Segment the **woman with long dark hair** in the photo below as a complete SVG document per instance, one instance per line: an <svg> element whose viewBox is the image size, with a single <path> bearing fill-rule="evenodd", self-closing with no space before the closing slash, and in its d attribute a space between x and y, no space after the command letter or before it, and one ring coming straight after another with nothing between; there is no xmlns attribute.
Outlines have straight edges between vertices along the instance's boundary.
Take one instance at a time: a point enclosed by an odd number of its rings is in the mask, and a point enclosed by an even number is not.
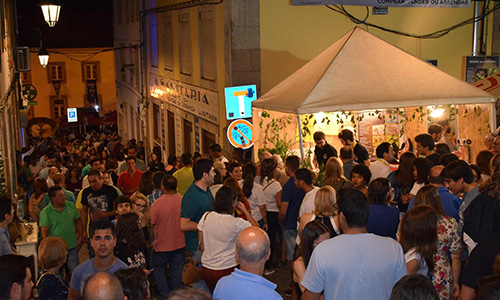
<svg viewBox="0 0 500 300"><path fill-rule="evenodd" d="M165 172L165 166L163 162L162 161L161 155L161 151L156 148L155 148L151 154L151 160L148 166L148 170L154 173L154 172L159 171Z"/></svg>
<svg viewBox="0 0 500 300"><path fill-rule="evenodd" d="M294 283L293 294L298 296L294 299L300 299L305 288L300 284L303 278L314 248L322 242L330 238L330 232L327 226L320 221L315 220L308 223L307 224L301 234L301 242L297 257L293 264L293 279Z"/></svg>
<svg viewBox="0 0 500 300"><path fill-rule="evenodd" d="M149 170L143 173L140 179L139 186L139 192L146 196L151 195L154 189L153 178L153 172Z"/></svg>
<svg viewBox="0 0 500 300"><path fill-rule="evenodd" d="M250 211L253 217L259 224L262 229L267 230L268 228L267 214L265 197L261 186L255 182L255 178L257 173L257 167L253 162L249 162L243 166L243 179L240 183L243 193L248 200L250 205Z"/></svg>
<svg viewBox="0 0 500 300"><path fill-rule="evenodd" d="M437 251L434 255L434 264L432 281L441 299L450 299L458 297L459 293L459 280L461 264L461 250L460 237L458 231L458 224L455 219L446 216L442 207L440 197L437 188L431 185L426 185L420 189L415 197L415 207L422 205L428 205L434 208L438 212L437 235Z"/></svg>
<svg viewBox="0 0 500 300"><path fill-rule="evenodd" d="M70 166L66 175L65 181L66 187L66 189L72 192L77 196L78 194L82 189L82 181L80 175L79 169L78 168L74 166Z"/></svg>
<svg viewBox="0 0 500 300"><path fill-rule="evenodd" d="M434 165L432 161L426 158L419 157L414 160L413 169L413 177L415 181L409 193L412 199L422 187L429 183L428 178L431 169Z"/></svg>
<svg viewBox="0 0 500 300"><path fill-rule="evenodd" d="M167 159L167 166L165 167L165 171L166 175L171 175L171 176L178 170L176 167L176 161L177 159L175 155L170 155Z"/></svg>
<svg viewBox="0 0 500 300"><path fill-rule="evenodd" d="M400 237L399 241L403 249L409 274L420 274L432 278L432 270L434 270L434 256L437 251L437 233L438 213L430 206L426 205L422 205L411 209L405 214L401 222L400 231Z"/></svg>
<svg viewBox="0 0 500 300"><path fill-rule="evenodd" d="M117 243L114 250L116 258L117 257L131 267L146 267L146 259L148 256L146 242L138 225L138 216L134 213L128 213L120 216L119 215L116 227L117 237Z"/></svg>
<svg viewBox="0 0 500 300"><path fill-rule="evenodd" d="M36 178L34 184L34 192L29 202L28 207L29 214L31 218L34 221L38 223L41 210L41 204L43 197L48 191L48 186L46 180L43 178Z"/></svg>
<svg viewBox="0 0 500 300"><path fill-rule="evenodd" d="M248 200L245 196L241 187L236 179L229 177L224 181L223 186L229 187L233 192L237 195L238 201L242 202L249 211L250 209L250 205ZM242 218L246 220L246 216L245 215L242 211L237 208L235 211L235 216L241 217Z"/></svg>
<svg viewBox="0 0 500 300"><path fill-rule="evenodd" d="M394 190L394 202L396 202L400 212L406 212L408 208L409 203L412 197L410 195L410 191L414 184L415 180L413 176L413 167L416 156L411 152L404 152L400 157L398 169L390 173L387 178L390 182L392 187Z"/></svg>
<svg viewBox="0 0 500 300"><path fill-rule="evenodd" d="M214 211L205 213L198 224L200 249L202 253L203 278L212 294L219 279L232 273L237 264L234 250L237 236L244 229L251 226L258 226L258 224L252 217L250 213L242 202L238 201L238 196L228 186L224 186L219 189L216 195L213 205ZM241 210L249 221L234 216L235 209Z"/></svg>

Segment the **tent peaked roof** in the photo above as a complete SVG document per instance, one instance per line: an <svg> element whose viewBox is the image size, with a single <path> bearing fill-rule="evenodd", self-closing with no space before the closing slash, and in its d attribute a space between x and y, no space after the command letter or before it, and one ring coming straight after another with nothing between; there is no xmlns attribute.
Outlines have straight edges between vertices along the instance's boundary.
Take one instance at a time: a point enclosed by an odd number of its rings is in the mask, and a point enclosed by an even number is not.
<svg viewBox="0 0 500 300"><path fill-rule="evenodd" d="M430 64L415 57L360 28L356 27L302 67L251 104L255 107L290 113L313 113L322 111L357 110L447 104L491 103L495 100L491 95L442 71Z"/></svg>

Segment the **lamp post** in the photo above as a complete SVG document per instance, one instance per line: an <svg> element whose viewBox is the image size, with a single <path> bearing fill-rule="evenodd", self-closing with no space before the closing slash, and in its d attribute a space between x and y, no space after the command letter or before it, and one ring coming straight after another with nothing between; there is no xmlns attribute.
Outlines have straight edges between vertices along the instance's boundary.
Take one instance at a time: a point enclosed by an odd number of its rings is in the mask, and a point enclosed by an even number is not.
<svg viewBox="0 0 500 300"><path fill-rule="evenodd" d="M49 54L47 50L43 45L38 52L38 57L43 68L44 68L47 66L49 58Z"/></svg>
<svg viewBox="0 0 500 300"><path fill-rule="evenodd" d="M61 7L62 5L59 0L41 0L40 6L46 23L50 26L48 27L54 27L58 21Z"/></svg>

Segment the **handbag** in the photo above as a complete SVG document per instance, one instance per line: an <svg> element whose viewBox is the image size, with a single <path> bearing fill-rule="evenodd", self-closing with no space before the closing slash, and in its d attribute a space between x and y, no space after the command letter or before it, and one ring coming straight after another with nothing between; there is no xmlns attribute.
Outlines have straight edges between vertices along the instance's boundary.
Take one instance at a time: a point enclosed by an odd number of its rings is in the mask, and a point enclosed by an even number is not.
<svg viewBox="0 0 500 300"><path fill-rule="evenodd" d="M199 281L202 280L202 268L200 263L196 262L191 258L189 262L184 266L182 276L182 282L186 285L194 283Z"/></svg>
<svg viewBox="0 0 500 300"><path fill-rule="evenodd" d="M189 259L189 261L183 268L182 278L182 282L186 285L194 283L202 280L202 267L201 262L197 262L193 259L192 255ZM206 213L204 219L205 220L209 213ZM198 248L197 252L200 249L198 244Z"/></svg>

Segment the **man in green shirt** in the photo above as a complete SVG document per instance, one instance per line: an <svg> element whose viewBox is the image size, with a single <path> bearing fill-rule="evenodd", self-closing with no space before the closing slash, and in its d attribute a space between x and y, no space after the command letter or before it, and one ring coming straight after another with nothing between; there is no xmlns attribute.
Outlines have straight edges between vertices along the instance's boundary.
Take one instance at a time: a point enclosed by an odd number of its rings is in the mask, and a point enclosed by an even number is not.
<svg viewBox="0 0 500 300"><path fill-rule="evenodd" d="M177 178L178 186L177 190L179 194L184 195L188 188L192 185L194 180L195 180L193 173L192 162L192 158L191 154L187 153L185 153L181 155L181 159L184 167L174 173L173 177Z"/></svg>
<svg viewBox="0 0 500 300"><path fill-rule="evenodd" d="M193 168L194 181L188 189L182 199L180 219L180 227L181 231L185 232L186 249L192 256L194 261L201 261L201 253L198 248L198 223L205 212L213 210L212 206L213 198L212 194L209 188L214 181L215 172L214 170L212 161L205 159L200 159L194 163ZM208 289L203 280L193 284L193 287Z"/></svg>
<svg viewBox="0 0 500 300"><path fill-rule="evenodd" d="M66 263L70 273L69 276L79 263L78 250L80 248L82 241L82 232L83 228L79 212L76 208L74 203L67 201L62 187L58 186L54 186L49 189L48 193L51 201L40 213L40 219L39 223L43 239L49 236L60 237L64 239L68 246L68 254Z"/></svg>

